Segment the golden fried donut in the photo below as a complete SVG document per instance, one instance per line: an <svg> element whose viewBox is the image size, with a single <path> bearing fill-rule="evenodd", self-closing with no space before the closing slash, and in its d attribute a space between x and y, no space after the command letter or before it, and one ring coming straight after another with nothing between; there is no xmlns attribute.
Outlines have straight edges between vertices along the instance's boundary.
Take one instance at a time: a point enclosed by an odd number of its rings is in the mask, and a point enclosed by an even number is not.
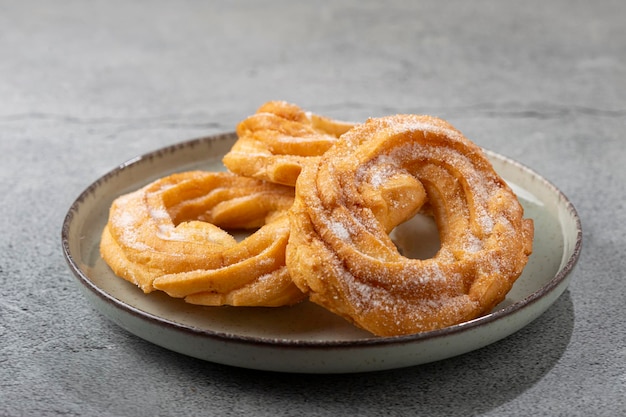
<svg viewBox="0 0 626 417"><path fill-rule="evenodd" d="M236 129L239 138L223 159L223 163L230 171L245 176L252 177L276 183L293 186L305 162L326 152L339 136L352 128L353 124L334 120L306 112L296 105L281 101L270 101L261 106L256 113L239 123Z"/></svg>
<svg viewBox="0 0 626 417"><path fill-rule="evenodd" d="M376 335L387 336L409 334L436 329L463 322L488 312L503 299L521 273L532 250L533 222L523 218L523 209L512 191L496 173L480 148L445 121L428 116L398 115L369 120L348 132L315 163L305 166L297 181L295 203L290 211L291 233L287 250L287 265L293 280L313 301ZM432 259L410 259L401 255L388 235L390 230L426 201L439 230L441 247Z"/></svg>
<svg viewBox="0 0 626 417"><path fill-rule="evenodd" d="M108 222L103 231L100 247L102 257L115 274L135 284L147 293L156 289L164 291L174 297L185 297L187 301L198 304L219 305L275 306L292 304L302 299L303 295L291 281L285 267L285 249L289 233L289 224L286 212L293 202L293 188L269 183L224 172L191 171L171 175L157 180L136 191L117 198L111 205ZM240 242L222 228L234 229L260 228Z"/></svg>

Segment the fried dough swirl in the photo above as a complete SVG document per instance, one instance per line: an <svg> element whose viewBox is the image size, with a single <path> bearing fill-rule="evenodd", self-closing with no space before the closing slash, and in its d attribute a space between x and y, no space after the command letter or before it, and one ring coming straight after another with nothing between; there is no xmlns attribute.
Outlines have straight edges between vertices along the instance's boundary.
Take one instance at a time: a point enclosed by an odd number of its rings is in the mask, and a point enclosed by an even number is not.
<svg viewBox="0 0 626 417"><path fill-rule="evenodd" d="M305 166L297 181L295 202L290 212L291 232L287 249L287 265L293 280L315 302L376 335L385 336L409 334L441 328L462 322L487 313L503 299L521 273L532 251L533 221L523 218L523 209L511 189L496 173L480 148L443 120L427 116L397 115L369 120L346 133L319 160ZM441 248L431 259L410 259L401 255L388 235L395 226L413 215L426 201L440 232Z"/></svg>
<svg viewBox="0 0 626 417"><path fill-rule="evenodd" d="M239 123L236 129L239 138L232 148L223 158L223 163L231 172L276 183L293 186L305 162L321 155L329 149L339 136L354 126L350 123L338 121L306 112L296 105L281 101L271 101L262 105L257 112Z"/></svg>
<svg viewBox="0 0 626 417"><path fill-rule="evenodd" d="M293 188L269 183L224 172L191 171L171 175L157 180L136 191L117 198L111 205L108 222L102 233L100 249L103 258L115 274L135 284L147 293L156 289L164 291L174 297L183 297L190 303L206 305L275 306L294 304L302 299L303 295L292 282L285 265L285 249L289 233L289 224L286 212L293 202ZM223 229L259 229L240 242Z"/></svg>

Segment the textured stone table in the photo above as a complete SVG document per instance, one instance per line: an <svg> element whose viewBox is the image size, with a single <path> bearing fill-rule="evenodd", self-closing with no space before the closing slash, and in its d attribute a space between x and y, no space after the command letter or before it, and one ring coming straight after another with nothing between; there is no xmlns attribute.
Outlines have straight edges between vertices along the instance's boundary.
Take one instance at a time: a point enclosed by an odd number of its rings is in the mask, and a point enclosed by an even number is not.
<svg viewBox="0 0 626 417"><path fill-rule="evenodd" d="M50 1L0 1L0 416L94 415L103 416L204 415L476 415L513 416L522 415L613 416L626 414L626 278L626 3L622 1L434 1L342 2ZM194 137L233 130L235 123L270 99L283 99L332 117L355 120L401 112L426 113L446 118L478 144L522 162L552 181L573 201L583 221L584 248L569 288L544 315L520 331L494 345L454 358L412 368L358 375L313 376L266 373L203 362L162 349L120 329L92 307L81 293L63 258L60 243L60 226L71 203L89 183L119 164L139 154Z"/></svg>

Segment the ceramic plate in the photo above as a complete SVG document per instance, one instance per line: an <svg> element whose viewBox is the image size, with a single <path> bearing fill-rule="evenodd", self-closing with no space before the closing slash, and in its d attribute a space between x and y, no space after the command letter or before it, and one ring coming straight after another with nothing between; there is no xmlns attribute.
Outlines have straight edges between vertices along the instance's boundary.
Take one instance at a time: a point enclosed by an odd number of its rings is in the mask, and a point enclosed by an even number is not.
<svg viewBox="0 0 626 417"><path fill-rule="evenodd" d="M189 141L137 157L112 170L87 188L71 206L63 224L62 241L65 257L86 296L100 312L128 331L148 341L183 354L218 363L261 370L310 373L343 373L382 370L416 365L443 359L483 347L516 332L543 313L567 287L571 270L580 254L582 237L580 222L574 207L556 187L529 169L507 158L488 152L494 167L519 196L527 216L535 220L534 251L524 272L504 301L486 316L443 329L409 336L379 338L355 328L340 318L309 302L286 308L244 308L195 306L157 292L146 295L133 285L115 276L100 257L98 249L101 231L107 220L109 206L114 198L170 173L194 169L223 170L221 159L237 138L233 132ZM418 216L393 232L394 239L407 256L429 256L438 248L437 230L429 219ZM417 245L421 241L432 242L426 245Z"/></svg>

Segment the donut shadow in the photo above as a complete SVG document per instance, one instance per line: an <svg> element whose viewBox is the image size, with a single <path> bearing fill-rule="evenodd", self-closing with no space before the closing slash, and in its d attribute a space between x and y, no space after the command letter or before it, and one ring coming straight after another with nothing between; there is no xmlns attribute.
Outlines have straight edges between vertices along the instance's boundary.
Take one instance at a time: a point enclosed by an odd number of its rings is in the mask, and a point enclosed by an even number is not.
<svg viewBox="0 0 626 417"><path fill-rule="evenodd" d="M432 416L477 414L485 412L511 400L530 388L552 368L566 349L572 334L574 322L574 307L568 290L539 318L513 335L486 347L460 356L436 362L403 369L356 374L331 375L287 374L243 369L214 364L190 358L177 361L182 366L188 366L218 384L238 387L237 397L254 403L261 397L272 401L261 401L267 413L274 407L279 415L287 403L296 410L305 408L313 413L334 415L348 409L353 410L356 415L383 415L391 409L404 410L419 410L420 414Z"/></svg>

